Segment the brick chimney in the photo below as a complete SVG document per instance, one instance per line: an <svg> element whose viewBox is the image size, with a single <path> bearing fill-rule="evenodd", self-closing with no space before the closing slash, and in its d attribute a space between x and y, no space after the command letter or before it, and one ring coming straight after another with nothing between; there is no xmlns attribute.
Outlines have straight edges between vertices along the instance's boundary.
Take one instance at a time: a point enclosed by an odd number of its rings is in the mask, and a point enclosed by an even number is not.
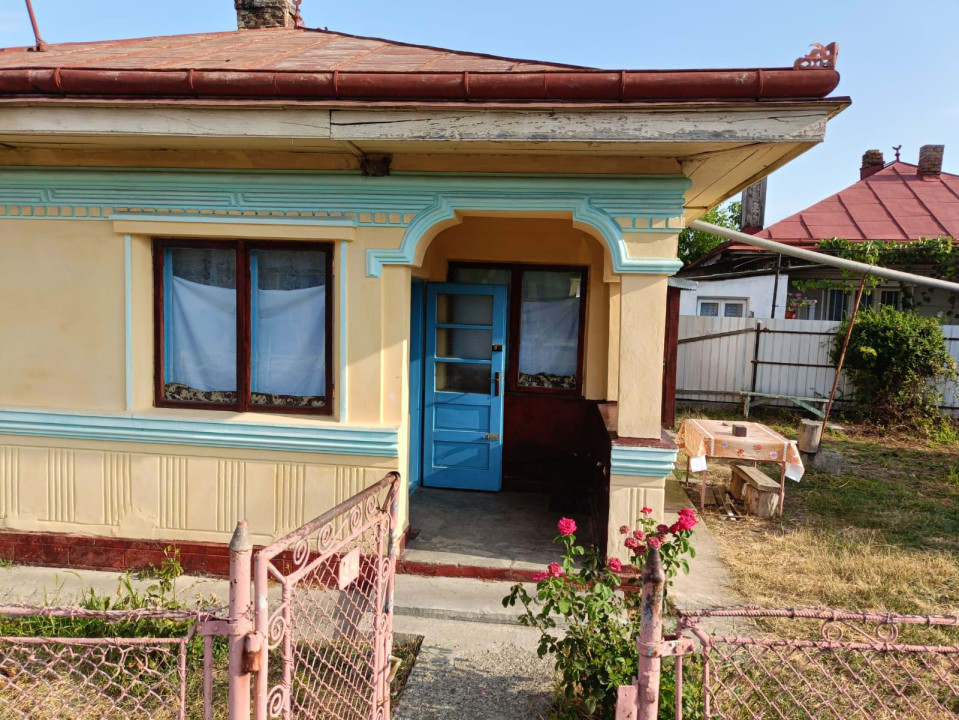
<svg viewBox="0 0 959 720"><path fill-rule="evenodd" d="M882 152L875 149L865 151L862 157L862 165L860 171L860 180L864 179L876 173L884 167L884 160Z"/></svg>
<svg viewBox="0 0 959 720"><path fill-rule="evenodd" d="M234 4L237 14L237 25L239 30L281 27L296 28L297 9L291 0L235 0Z"/></svg>
<svg viewBox="0 0 959 720"><path fill-rule="evenodd" d="M919 160L917 168L917 174L921 179L926 177L933 178L938 177L941 173L944 145L925 145L920 148L919 155Z"/></svg>

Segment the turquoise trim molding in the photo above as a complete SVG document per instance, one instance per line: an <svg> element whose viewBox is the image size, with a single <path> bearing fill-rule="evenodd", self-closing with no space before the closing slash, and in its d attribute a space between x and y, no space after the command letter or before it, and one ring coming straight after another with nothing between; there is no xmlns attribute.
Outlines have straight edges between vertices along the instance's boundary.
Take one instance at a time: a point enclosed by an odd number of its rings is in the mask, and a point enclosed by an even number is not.
<svg viewBox="0 0 959 720"><path fill-rule="evenodd" d="M125 348L125 410L130 411L133 407L133 319L132 240L131 235L127 234L124 237L124 278Z"/></svg>
<svg viewBox="0 0 959 720"><path fill-rule="evenodd" d="M325 423L317 423L309 426L166 418L154 416L112 415L0 409L0 435L13 435L195 446L302 452L397 458L398 454L398 431L394 429L347 427Z"/></svg>
<svg viewBox="0 0 959 720"><path fill-rule="evenodd" d="M614 475L627 475L657 477L664 477L674 470L678 450L672 449L614 445L611 450L611 464L610 473Z"/></svg>
<svg viewBox="0 0 959 720"><path fill-rule="evenodd" d="M677 259L630 257L623 239L624 234L678 232L675 219L683 216L684 194L691 182L681 175L598 177L594 176L402 174L375 179L345 172L264 171L259 172L117 169L109 171L0 168L0 217L80 219L168 219L208 222L271 222L408 228L400 250L368 250L366 274L379 277L385 264L411 265L421 238L433 227L463 211L569 212L574 221L594 227L609 247L614 272L672 274L681 266Z"/></svg>

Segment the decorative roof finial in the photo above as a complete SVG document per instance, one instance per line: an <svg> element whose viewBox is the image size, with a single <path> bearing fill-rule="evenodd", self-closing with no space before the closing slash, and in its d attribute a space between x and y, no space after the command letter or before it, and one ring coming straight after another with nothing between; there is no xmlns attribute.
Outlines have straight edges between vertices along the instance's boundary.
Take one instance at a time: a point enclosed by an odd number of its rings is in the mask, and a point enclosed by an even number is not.
<svg viewBox="0 0 959 720"><path fill-rule="evenodd" d="M838 52L838 44L834 42L824 46L823 44L814 43L810 46L814 48L805 56L796 60L793 67L795 69L814 69L818 68L823 69L834 69Z"/></svg>
<svg viewBox="0 0 959 720"><path fill-rule="evenodd" d="M304 23L302 17L300 13L300 7L302 0L292 0L295 7L294 28L304 28Z"/></svg>
<svg viewBox="0 0 959 720"><path fill-rule="evenodd" d="M895 161L898 162L900 161L900 152L902 145L897 145L899 146L895 146L891 149L893 149L895 153Z"/></svg>

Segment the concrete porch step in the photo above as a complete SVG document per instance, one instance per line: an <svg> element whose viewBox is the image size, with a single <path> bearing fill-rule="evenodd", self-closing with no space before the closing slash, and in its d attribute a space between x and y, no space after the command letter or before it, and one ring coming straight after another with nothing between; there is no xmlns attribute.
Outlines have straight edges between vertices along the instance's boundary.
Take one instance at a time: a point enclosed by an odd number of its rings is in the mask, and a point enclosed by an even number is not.
<svg viewBox="0 0 959 720"><path fill-rule="evenodd" d="M398 574L395 582L394 615L403 616L500 624L518 624L518 617L522 611L522 606L503 607L502 600L512 590L513 582ZM535 585L530 583L525 587L532 596L535 592Z"/></svg>

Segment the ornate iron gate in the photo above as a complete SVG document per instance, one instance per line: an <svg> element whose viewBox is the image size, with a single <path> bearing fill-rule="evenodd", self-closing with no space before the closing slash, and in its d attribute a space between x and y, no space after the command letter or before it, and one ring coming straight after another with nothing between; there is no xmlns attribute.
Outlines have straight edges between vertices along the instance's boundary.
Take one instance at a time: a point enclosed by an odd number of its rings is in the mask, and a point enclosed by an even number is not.
<svg viewBox="0 0 959 720"><path fill-rule="evenodd" d="M275 718L335 718L339 720L384 720L389 717L389 667L392 644L393 583L397 550L397 510L400 477L391 472L384 479L255 554L254 586L254 633L248 652L254 671L254 713L256 720Z"/></svg>

